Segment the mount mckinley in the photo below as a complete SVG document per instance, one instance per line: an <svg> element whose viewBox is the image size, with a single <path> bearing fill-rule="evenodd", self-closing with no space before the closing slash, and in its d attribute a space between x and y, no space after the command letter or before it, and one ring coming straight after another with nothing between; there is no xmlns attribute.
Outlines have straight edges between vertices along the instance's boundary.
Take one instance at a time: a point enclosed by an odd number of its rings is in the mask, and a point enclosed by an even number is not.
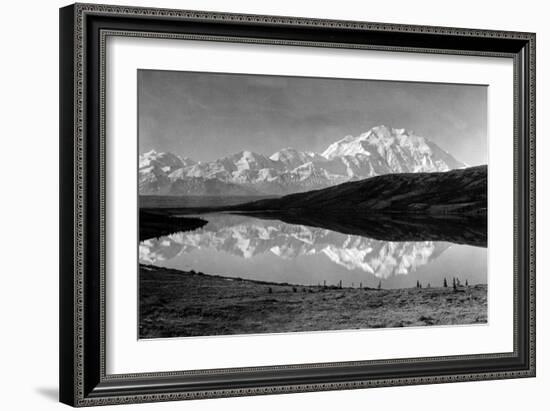
<svg viewBox="0 0 550 411"><path fill-rule="evenodd" d="M139 170L139 190L141 195L218 195L229 196L252 195L280 195L308 191L385 174L413 172L436 172L466 167L467 166L429 140L404 129L396 129L383 126L377 126L356 137L348 136L330 145L323 153L304 152L289 148L285 148L273 154L269 157L249 151L244 151L210 162L199 162L170 153L159 153L154 150L140 155Z"/></svg>

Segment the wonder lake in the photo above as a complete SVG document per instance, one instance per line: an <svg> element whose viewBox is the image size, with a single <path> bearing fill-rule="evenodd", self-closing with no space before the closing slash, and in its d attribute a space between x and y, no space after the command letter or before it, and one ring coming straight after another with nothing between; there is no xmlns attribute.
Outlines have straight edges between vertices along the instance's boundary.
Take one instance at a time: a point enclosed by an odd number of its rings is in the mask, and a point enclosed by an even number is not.
<svg viewBox="0 0 550 411"><path fill-rule="evenodd" d="M175 232L171 234L142 241L139 246L139 260L141 264L167 268L188 272L193 271L208 274L267 282L307 285L341 285L345 287L367 287L402 288L415 287L419 282L422 286L441 287L445 279L450 283L453 277L471 285L487 283L487 256L485 247L461 244L445 241L386 241L300 224L291 224L275 219L265 219L249 216L219 213L196 215L207 223L196 230Z"/></svg>

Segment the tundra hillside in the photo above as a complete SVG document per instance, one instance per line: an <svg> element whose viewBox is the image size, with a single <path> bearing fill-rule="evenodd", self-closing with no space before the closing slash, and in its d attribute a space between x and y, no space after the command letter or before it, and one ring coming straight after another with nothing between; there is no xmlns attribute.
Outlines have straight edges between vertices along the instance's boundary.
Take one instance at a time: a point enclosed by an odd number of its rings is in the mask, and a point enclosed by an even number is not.
<svg viewBox="0 0 550 411"><path fill-rule="evenodd" d="M260 200L227 208L228 210L255 211L263 211L267 210L278 211L304 210L329 212L356 211L364 211L402 213L451 214L470 215L487 215L487 165L441 172L389 174L370 178L359 181L349 182L328 188L284 196L280 198Z"/></svg>

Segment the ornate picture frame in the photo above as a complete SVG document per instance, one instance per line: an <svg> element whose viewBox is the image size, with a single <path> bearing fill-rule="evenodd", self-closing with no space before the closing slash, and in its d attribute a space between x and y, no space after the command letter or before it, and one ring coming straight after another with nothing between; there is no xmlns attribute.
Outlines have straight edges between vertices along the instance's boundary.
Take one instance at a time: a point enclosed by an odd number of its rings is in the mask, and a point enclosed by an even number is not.
<svg viewBox="0 0 550 411"><path fill-rule="evenodd" d="M535 34L531 33L314 19L84 4L75 4L60 9L60 247L60 401L73 406L84 406L315 391L531 377L535 377ZM106 259L108 255L106 232L110 220L106 212L106 138L106 95L108 84L106 65L106 42L109 37L129 37L163 39L182 39L233 43L363 50L510 59L513 63L513 160L514 218L513 295L513 350L509 352L481 353L446 356L344 361L229 368L190 369L139 373L109 374L106 369L106 309Z"/></svg>

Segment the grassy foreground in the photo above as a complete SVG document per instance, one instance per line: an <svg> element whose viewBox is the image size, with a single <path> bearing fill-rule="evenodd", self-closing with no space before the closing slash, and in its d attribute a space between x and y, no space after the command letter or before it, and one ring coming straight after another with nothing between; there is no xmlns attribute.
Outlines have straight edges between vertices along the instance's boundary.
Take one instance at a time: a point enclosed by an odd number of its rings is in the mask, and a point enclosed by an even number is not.
<svg viewBox="0 0 550 411"><path fill-rule="evenodd" d="M140 305L139 338L150 338L309 331L458 324L487 323L487 285L478 285L462 288L455 292L452 287L444 288L413 288L401 289L343 288L316 286L303 286L261 282L188 272L141 265L140 270Z"/></svg>

